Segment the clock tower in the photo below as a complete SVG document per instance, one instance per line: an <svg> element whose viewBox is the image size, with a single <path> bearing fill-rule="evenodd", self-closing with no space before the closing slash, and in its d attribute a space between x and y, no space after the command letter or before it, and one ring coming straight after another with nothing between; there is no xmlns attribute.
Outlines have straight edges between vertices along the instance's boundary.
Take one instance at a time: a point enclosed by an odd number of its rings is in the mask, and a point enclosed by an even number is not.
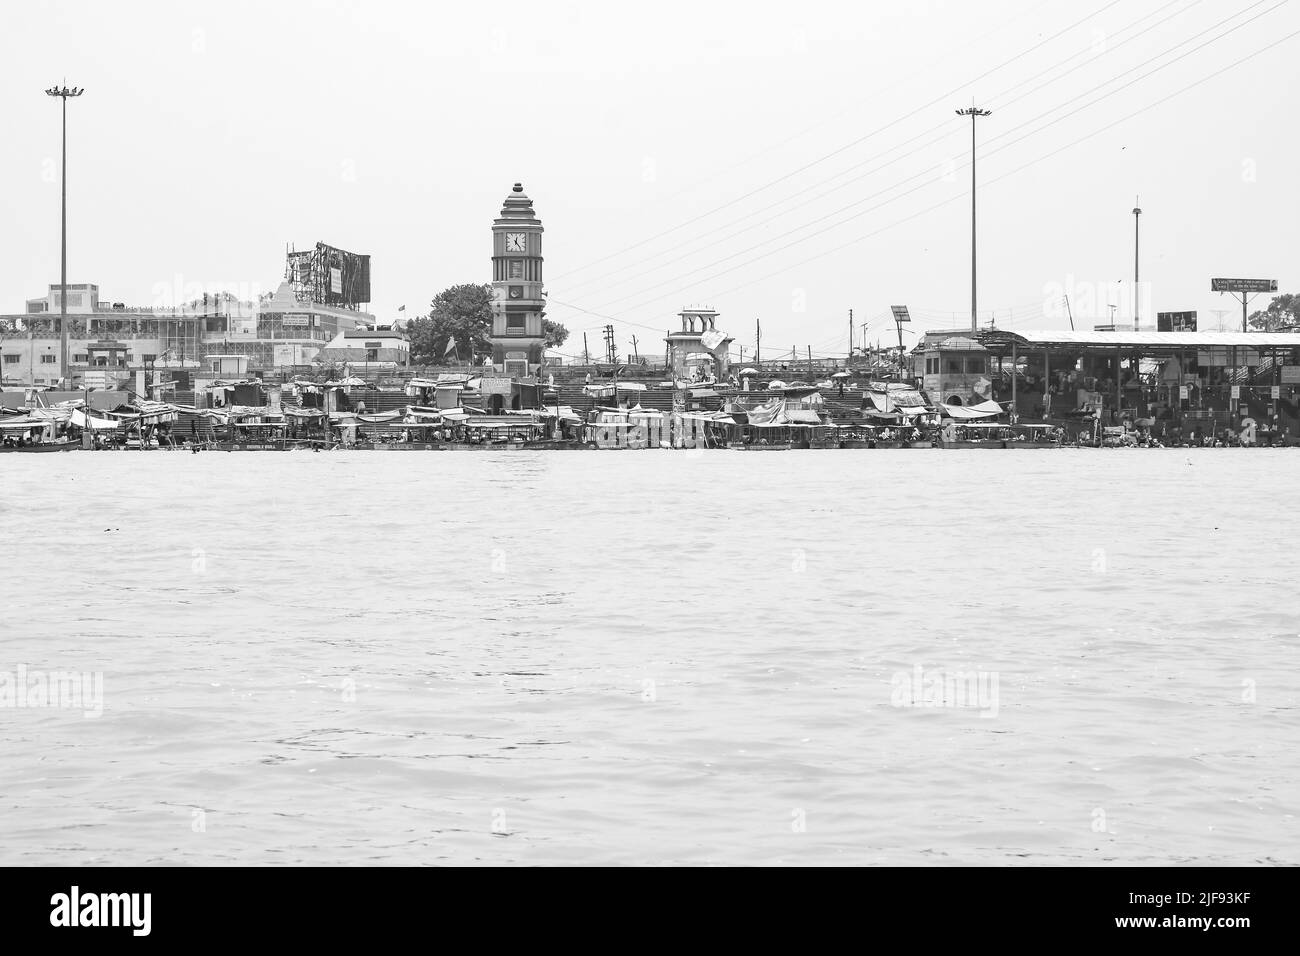
<svg viewBox="0 0 1300 956"><path fill-rule="evenodd" d="M520 183L516 183L493 226L493 294L491 343L493 364L505 375L523 377L535 374L542 361L545 338L542 323L545 306L543 287L542 225Z"/></svg>

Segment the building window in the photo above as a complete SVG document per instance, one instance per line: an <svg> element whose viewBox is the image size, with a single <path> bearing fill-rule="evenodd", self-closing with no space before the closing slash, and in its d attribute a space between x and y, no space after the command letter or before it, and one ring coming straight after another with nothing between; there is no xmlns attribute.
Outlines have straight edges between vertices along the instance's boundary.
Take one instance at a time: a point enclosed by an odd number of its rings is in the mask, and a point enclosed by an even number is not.
<svg viewBox="0 0 1300 956"><path fill-rule="evenodd" d="M962 365L960 359L949 359L947 362L947 370L948 374L960 375L962 371Z"/></svg>
<svg viewBox="0 0 1300 956"><path fill-rule="evenodd" d="M142 357L143 362L147 364L154 363L157 359L157 355L154 354L144 353Z"/></svg>
<svg viewBox="0 0 1300 956"><path fill-rule="evenodd" d="M4 356L4 364L17 364L20 360L20 356L17 354L6 353Z"/></svg>
<svg viewBox="0 0 1300 956"><path fill-rule="evenodd" d="M508 277L511 279L523 279L523 261L517 260L510 260Z"/></svg>
<svg viewBox="0 0 1300 956"><path fill-rule="evenodd" d="M74 353L73 358L73 363L84 364L88 362L88 355L85 353Z"/></svg>
<svg viewBox="0 0 1300 956"><path fill-rule="evenodd" d="M50 354L42 354L40 357L41 364L55 364L57 360L57 356Z"/></svg>
<svg viewBox="0 0 1300 956"><path fill-rule="evenodd" d="M966 364L967 372L974 374L983 374L985 370L983 358L968 358Z"/></svg>
<svg viewBox="0 0 1300 956"><path fill-rule="evenodd" d="M506 329L522 331L526 328L526 318L524 314L520 313L507 313Z"/></svg>

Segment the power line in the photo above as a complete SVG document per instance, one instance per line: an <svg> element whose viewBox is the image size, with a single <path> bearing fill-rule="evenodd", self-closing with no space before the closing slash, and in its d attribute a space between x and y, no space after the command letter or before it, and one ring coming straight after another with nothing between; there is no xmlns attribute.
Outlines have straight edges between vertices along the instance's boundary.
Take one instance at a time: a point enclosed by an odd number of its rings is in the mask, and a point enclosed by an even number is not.
<svg viewBox="0 0 1300 956"><path fill-rule="evenodd" d="M1289 34L1189 84L1079 138L985 182L984 188L1006 179L1081 143L1193 89L1300 35L1300 29ZM839 244L839 248L865 241L898 226L927 214L962 197L953 196L879 229ZM778 275L818 259L819 255L792 264L770 275ZM723 290L719 295L724 295L746 287L742 285Z"/></svg>
<svg viewBox="0 0 1300 956"><path fill-rule="evenodd" d="M969 81L944 93L938 97L881 127L798 168L723 204L660 233L646 238L603 257L552 278L553 282L610 259L616 258L655 240L671 234L765 190L852 148L907 119L951 98L962 90L1041 48L1070 30L1092 19L1118 4L1122 0L1110 0L1091 13Z"/></svg>
<svg viewBox="0 0 1300 956"><path fill-rule="evenodd" d="M810 198L806 204L815 203L851 184L867 178L956 134L947 121L937 124L861 161L765 206L699 234L686 242L694 243L734 226L743 224L743 228L719 239L718 244L751 231L753 217L777 208L814 190L840 179L848 173L884 157L907 145L943 129L942 133L891 159ZM1090 51L1091 45L1030 78L1019 82L989 98L1000 109L1004 109L1048 87L1085 66L1088 62L1077 64L1057 76L1006 102L999 102L1001 97ZM566 286L567 295L617 274L635 269L644 271L648 262L679 251L681 246L675 246ZM1193 0L1187 6L1152 24L1135 34L1108 47L1108 52L1114 51L1188 11L1202 0ZM1172 0L1164 5L1117 30L1114 35L1118 37L1143 21L1184 0ZM702 247L693 249L653 267L650 271L659 271L702 252ZM607 289L635 280L637 274L605 285ZM928 170L904 179L903 183L929 175ZM764 221L769 222L796 211L792 209Z"/></svg>
<svg viewBox="0 0 1300 956"><path fill-rule="evenodd" d="M985 153L985 158L1001 152L1165 69L1285 5L1288 0L1280 0L1275 5L1165 63L1021 136ZM831 212L746 248L687 272L683 276L690 276L739 257L744 257L766 246L833 217L839 212L852 208L895 189L900 185L927 175L924 171ZM711 275L698 281L707 282L835 229L932 184L928 180L891 198L838 221L820 230L748 259L742 264ZM1248 6L1146 61L1151 63L1269 0L1258 0ZM673 280L652 285L623 297L598 305L598 309L607 309L626 301L675 283L680 280L680 276ZM1144 65L1140 64L1068 100L1063 105L1068 105L1101 89ZM1054 110L1048 110L992 138L990 142L997 141L1050 115ZM969 164L963 163L958 169L963 169Z"/></svg>
<svg viewBox="0 0 1300 956"><path fill-rule="evenodd" d="M947 63L953 54L968 47L974 46L1005 29L1005 23L951 48L932 60L930 64L877 91L872 95L861 100L853 106L839 111L751 154L745 158L707 175L690 186L685 187L663 197L663 201L674 199L741 167L756 159L768 154L779 147L792 142L846 115L863 104L878 100L886 93L906 85L919 76L927 76L934 65ZM1009 22L1026 19L1029 15L1048 5L1053 0L1043 0L1023 13L1015 15ZM581 271L589 266L583 266L573 271Z"/></svg>
<svg viewBox="0 0 1300 956"><path fill-rule="evenodd" d="M995 177L984 184L983 189L1004 180L1038 164L1165 103L1232 70L1274 48L1300 35L1299 29L1242 57L1237 60L1194 81L1144 106L1013 169ZM899 226L928 214L963 197L958 195L949 197L873 231L838 244L839 249L866 241ZM822 258L824 254L819 254L799 261L769 274L779 275ZM724 295L745 288L747 284L722 290L716 295Z"/></svg>

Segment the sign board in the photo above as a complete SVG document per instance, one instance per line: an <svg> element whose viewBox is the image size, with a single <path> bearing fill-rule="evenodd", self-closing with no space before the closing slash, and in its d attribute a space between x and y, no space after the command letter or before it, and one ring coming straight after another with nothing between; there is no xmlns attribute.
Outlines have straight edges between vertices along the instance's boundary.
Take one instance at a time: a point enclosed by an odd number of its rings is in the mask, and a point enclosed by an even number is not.
<svg viewBox="0 0 1300 956"><path fill-rule="evenodd" d="M1211 291L1218 292L1232 292L1255 293L1278 292L1278 280L1274 279L1213 278L1212 279Z"/></svg>
<svg viewBox="0 0 1300 956"><path fill-rule="evenodd" d="M1241 389L1240 386L1235 386L1235 385L1231 387L1231 398L1234 402L1240 399L1240 393Z"/></svg>
<svg viewBox="0 0 1300 956"><path fill-rule="evenodd" d="M1157 312L1157 331L1164 332L1172 332L1197 331L1197 311L1188 312Z"/></svg>
<svg viewBox="0 0 1300 956"><path fill-rule="evenodd" d="M1300 384L1300 365L1290 365L1286 366L1282 366L1280 370L1281 374L1281 381L1286 384Z"/></svg>
<svg viewBox="0 0 1300 956"><path fill-rule="evenodd" d="M1190 396L1189 395L1189 386L1185 385L1181 385L1179 388L1179 394L1180 400L1188 400Z"/></svg>
<svg viewBox="0 0 1300 956"><path fill-rule="evenodd" d="M903 305L896 305L891 307L892 314L896 322L910 322L910 317L907 306Z"/></svg>
<svg viewBox="0 0 1300 956"><path fill-rule="evenodd" d="M308 327L310 324L310 318L308 314L287 313L282 315L281 320L281 326L285 328L292 327Z"/></svg>
<svg viewBox="0 0 1300 956"><path fill-rule="evenodd" d="M1271 387L1271 398L1276 400L1281 398L1281 388L1278 384Z"/></svg>
<svg viewBox="0 0 1300 956"><path fill-rule="evenodd" d="M511 397L513 380L511 377L489 376L483 376L480 381L479 391L483 395L501 395L505 397ZM520 375L527 375L525 361L525 370Z"/></svg>
<svg viewBox="0 0 1300 956"><path fill-rule="evenodd" d="M329 271L330 273L330 292L337 294L342 294L342 269L335 267L331 267Z"/></svg>

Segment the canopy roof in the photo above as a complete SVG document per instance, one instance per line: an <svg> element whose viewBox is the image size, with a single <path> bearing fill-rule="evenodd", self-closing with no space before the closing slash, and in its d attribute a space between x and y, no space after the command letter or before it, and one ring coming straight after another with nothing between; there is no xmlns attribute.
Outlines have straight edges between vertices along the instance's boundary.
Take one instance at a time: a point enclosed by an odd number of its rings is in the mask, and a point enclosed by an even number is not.
<svg viewBox="0 0 1300 956"><path fill-rule="evenodd" d="M1300 332L1184 332L1051 330L1014 332L1000 329L982 332L979 337L985 346L992 349L1007 350L1013 343L1019 348L1113 348L1147 350L1171 350L1225 347L1266 348L1300 347Z"/></svg>

